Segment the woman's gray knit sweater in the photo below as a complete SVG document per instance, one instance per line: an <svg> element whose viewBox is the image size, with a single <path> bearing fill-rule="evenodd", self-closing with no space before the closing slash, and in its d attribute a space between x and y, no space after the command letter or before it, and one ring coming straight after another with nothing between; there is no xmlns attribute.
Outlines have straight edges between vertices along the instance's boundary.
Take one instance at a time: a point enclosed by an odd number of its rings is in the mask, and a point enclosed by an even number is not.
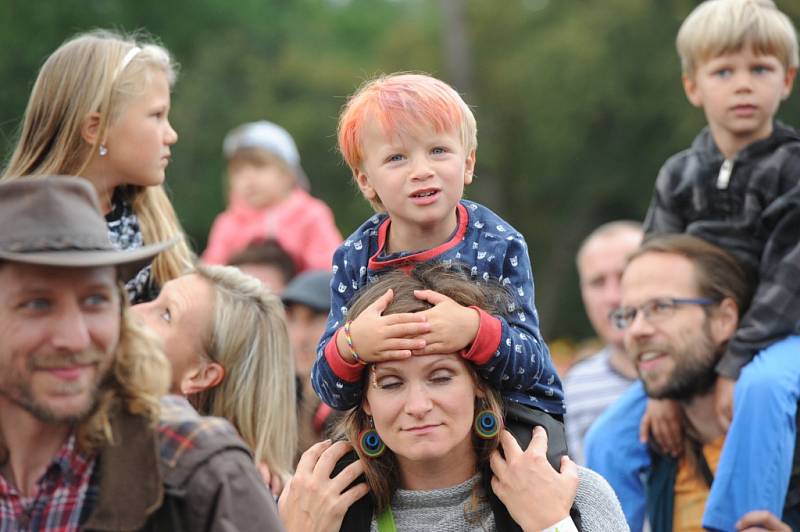
<svg viewBox="0 0 800 532"><path fill-rule="evenodd" d="M446 488L426 491L398 490L392 500L392 511L398 531L475 532L496 532L494 517L482 489L478 487L477 507L473 508L473 487L479 483L480 476L476 475L462 484ZM579 484L574 505L580 510L583 532L622 532L630 531L619 503L613 490L604 478L589 469L578 467ZM377 525L374 518L371 525L371 532L377 532Z"/></svg>

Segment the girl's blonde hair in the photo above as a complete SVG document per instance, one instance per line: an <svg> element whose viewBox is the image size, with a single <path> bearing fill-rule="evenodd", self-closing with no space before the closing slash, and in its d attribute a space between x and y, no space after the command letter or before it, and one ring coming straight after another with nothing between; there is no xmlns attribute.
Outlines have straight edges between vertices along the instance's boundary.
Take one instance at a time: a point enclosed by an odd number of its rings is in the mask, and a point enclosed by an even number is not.
<svg viewBox="0 0 800 532"><path fill-rule="evenodd" d="M224 367L225 376L219 385L189 397L190 401L201 414L223 417L231 421L254 453L257 462L267 464L271 473L285 476L291 473L297 444L297 429L294 360L290 346L283 307L279 298L273 294L258 280L230 266L213 266L198 264L194 272L213 286L215 295L213 324L206 355Z"/></svg>
<svg viewBox="0 0 800 532"><path fill-rule="evenodd" d="M71 38L48 57L41 69L32 90L20 131L18 142L2 174L4 180L28 176L59 175L81 176L98 154L99 144L110 124L120 117L130 99L142 93L150 81L153 72L164 72L171 87L175 80L177 68L166 48L154 43L138 43L135 36L126 36L105 30L96 30ZM184 235L177 216L162 186L144 187L128 186L133 209L138 218L145 243L153 243ZM153 264L154 280L161 285L185 272L193 263L193 253L182 238L179 243L158 255ZM88 145L80 133L86 116L95 112L100 114L98 141L93 145ZM127 56L135 47L140 47L140 52Z"/></svg>
<svg viewBox="0 0 800 532"><path fill-rule="evenodd" d="M511 300L511 295L499 284L473 281L462 267L442 262L422 263L407 274L400 270L388 272L363 289L351 306L348 317L354 319L391 287L395 295L383 314L388 314L424 311L433 305L414 296L414 290L434 290L447 296L463 306L476 306L492 314L502 314ZM400 484L399 465L393 452L388 449L380 457L373 459L363 455L358 442L360 432L371 427L370 420L362 404L350 410L336 428L337 436L345 438L351 442L363 464L365 476L376 507L375 515L379 515L386 508L390 506L392 496ZM476 396L473 407L475 413L487 409L492 411L498 419L503 419L503 409L500 393L479 376L471 364L467 363L470 374L482 397ZM488 462L491 452L498 447L498 437L486 440L473 433L472 441L476 454L477 473ZM371 370L371 364L363 374L365 398Z"/></svg>

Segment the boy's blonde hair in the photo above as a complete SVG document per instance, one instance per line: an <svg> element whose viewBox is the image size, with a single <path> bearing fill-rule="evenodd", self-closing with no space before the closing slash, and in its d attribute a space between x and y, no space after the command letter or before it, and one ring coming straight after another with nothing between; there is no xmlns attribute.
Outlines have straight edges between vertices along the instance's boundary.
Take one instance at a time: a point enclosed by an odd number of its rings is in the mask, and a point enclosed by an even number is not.
<svg viewBox="0 0 800 532"><path fill-rule="evenodd" d="M222 365L225 371L224 379L219 385L190 396L189 400L201 414L223 417L232 422L244 440L252 448L257 463L267 463L271 473L284 477L292 473L292 465L297 445L297 428L294 359L291 351L282 301L258 280L230 266L213 266L198 264L194 272L211 285L215 292L213 325L207 348L208 357Z"/></svg>
<svg viewBox="0 0 800 532"><path fill-rule="evenodd" d="M48 57L41 69L32 90L23 121L18 142L2 174L2 179L47 175L81 175L98 154L99 144L110 124L120 117L130 99L144 92L154 72L164 72L171 86L175 81L176 67L168 51L158 44L137 42L135 37L122 35L105 30L97 30L75 36L67 41ZM132 207L139 220L145 243L152 243L183 235L177 216L162 186L132 187ZM182 238L178 244L160 253L153 262L154 280L160 284L177 277L191 267L194 255ZM100 124L97 144L89 146L81 135L82 124L87 115L94 112L100 113ZM141 49L121 68L128 53L137 46Z"/></svg>
<svg viewBox="0 0 800 532"><path fill-rule="evenodd" d="M757 55L773 55L780 61L785 69L798 68L798 40L796 31L790 19L776 7L772 0L707 0L694 9L683 23L677 35L676 44L681 60L683 73L691 78L700 63L724 54L737 52L750 45Z"/></svg>
<svg viewBox="0 0 800 532"><path fill-rule="evenodd" d="M463 147L468 154L477 148L477 129L475 117L469 107L458 93L450 85L429 75L413 73L397 73L382 76L366 82L350 97L340 116L338 128L338 144L343 157L355 176L364 159L362 134L366 123L370 120L376 120L386 134L390 136L413 133L423 125L431 126L436 132L457 131ZM378 198L370 202L376 211L384 210Z"/></svg>

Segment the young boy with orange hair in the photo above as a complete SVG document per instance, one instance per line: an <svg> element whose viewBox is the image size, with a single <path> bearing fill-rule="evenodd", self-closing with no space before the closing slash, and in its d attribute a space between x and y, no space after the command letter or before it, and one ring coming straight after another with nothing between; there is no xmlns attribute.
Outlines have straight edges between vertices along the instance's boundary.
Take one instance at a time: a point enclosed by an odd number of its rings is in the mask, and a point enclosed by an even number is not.
<svg viewBox="0 0 800 532"><path fill-rule="evenodd" d="M377 212L348 238L334 255L331 310L312 373L313 387L325 402L338 410L356 406L362 394L360 376L365 364L423 354L458 353L475 364L507 399L560 417L564 412L563 391L541 333L533 297L533 280L527 246L521 233L486 207L462 199L464 189L473 179L477 139L475 119L469 107L452 87L433 77L417 74L396 74L377 78L363 85L349 100L339 120L338 145L361 192ZM416 295L435 306L424 312L385 316L380 315L392 298L391 290L350 323L347 318L347 304L357 291L384 270L409 268L430 259L465 265L477 282L501 282L514 297L507 319L460 305L439 293L424 291Z"/></svg>

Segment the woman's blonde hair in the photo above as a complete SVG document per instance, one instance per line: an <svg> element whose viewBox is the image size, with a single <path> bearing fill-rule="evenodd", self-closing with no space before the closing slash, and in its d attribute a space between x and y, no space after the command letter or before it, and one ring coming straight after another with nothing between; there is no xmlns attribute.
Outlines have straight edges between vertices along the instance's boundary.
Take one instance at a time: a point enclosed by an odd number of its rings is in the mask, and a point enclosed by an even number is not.
<svg viewBox="0 0 800 532"><path fill-rule="evenodd" d="M502 314L511 300L510 294L499 284L472 280L462 267L441 262L423 263L407 274L399 270L388 272L363 289L356 298L347 314L350 320L355 318L391 287L395 295L383 315L422 311L431 307L430 303L414 297L414 290L433 290L449 297L463 306L476 306L492 314ZM388 449L379 457L374 459L364 456L358 444L359 435L362 431L371 427L370 419L364 410L363 404L349 410L336 429L337 436L347 438L356 450L364 466L365 475L376 507L375 515L379 514L390 505L392 496L399 486L400 478L397 459L392 451ZM503 408L499 391L493 389L477 373L473 365L467 363L470 373L481 396L476 396L473 407L476 412L487 409L491 410L499 419L503 419ZM477 458L477 470L487 463L491 452L498 447L498 438L485 440L473 433L473 443ZM370 365L364 373L364 398L369 384Z"/></svg>
<svg viewBox="0 0 800 532"><path fill-rule="evenodd" d="M284 476L291 473L297 444L297 430L294 360L291 352L283 307L280 299L269 291L260 281L230 266L213 266L197 264L195 273L212 285L215 295L213 324L206 355L224 367L225 376L219 385L188 397L201 414L223 417L231 421L247 444L252 448L257 462L267 464L272 474Z"/></svg>
<svg viewBox="0 0 800 532"><path fill-rule="evenodd" d="M2 174L2 179L47 175L82 175L98 154L99 144L110 124L120 117L130 99L144 92L154 71L164 73L171 87L175 80L177 67L166 49L156 43L138 42L136 36L126 36L106 30L95 30L72 38L52 53L44 63L34 84L21 126L18 142ZM127 186L133 209L138 218L145 243L155 243L184 234L176 214L162 186L145 187ZM154 279L160 285L179 276L192 266L193 254L185 240L181 239L179 243L158 255L153 264ZM87 144L81 134L82 125L88 114L97 112L100 116L98 140L94 145ZM128 56L136 46L140 51Z"/></svg>

